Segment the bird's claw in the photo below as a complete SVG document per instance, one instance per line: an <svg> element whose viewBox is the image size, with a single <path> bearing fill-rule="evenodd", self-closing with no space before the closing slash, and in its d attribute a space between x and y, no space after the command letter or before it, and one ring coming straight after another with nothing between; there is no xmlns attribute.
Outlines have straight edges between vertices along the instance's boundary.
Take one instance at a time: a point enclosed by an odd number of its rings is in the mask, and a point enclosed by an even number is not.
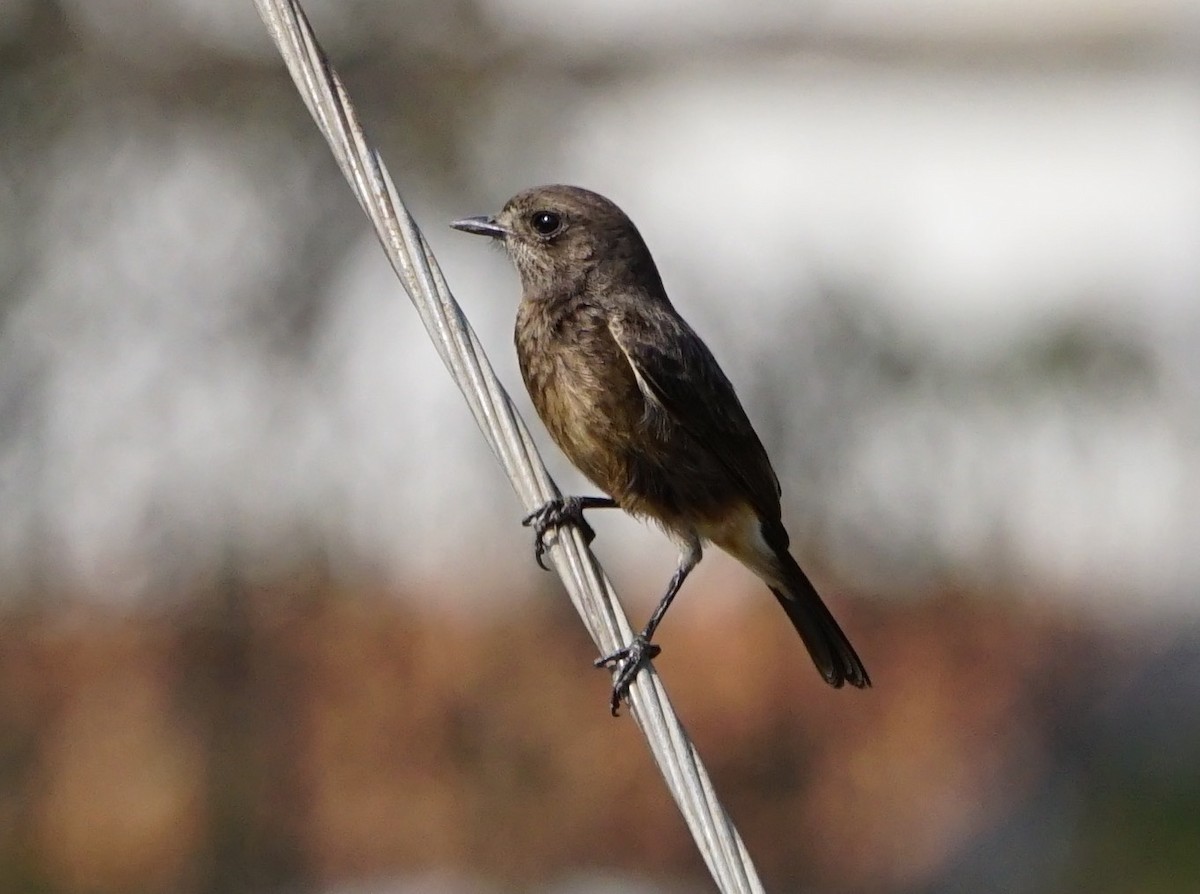
<svg viewBox="0 0 1200 894"><path fill-rule="evenodd" d="M632 684L641 670L654 658L661 653L661 647L650 641L644 634L638 633L629 645L594 661L594 666L598 668L609 669L619 664L621 665L613 684L610 705L612 717L618 716L621 700L627 697Z"/></svg>
<svg viewBox="0 0 1200 894"><path fill-rule="evenodd" d="M534 550L536 563L544 570L549 570L543 560L546 549L545 537L547 533L568 524L575 525L580 531L586 543L590 544L595 536L594 531L583 516L583 506L580 497L570 496L551 500L529 514L522 519L522 525L533 528L535 536Z"/></svg>

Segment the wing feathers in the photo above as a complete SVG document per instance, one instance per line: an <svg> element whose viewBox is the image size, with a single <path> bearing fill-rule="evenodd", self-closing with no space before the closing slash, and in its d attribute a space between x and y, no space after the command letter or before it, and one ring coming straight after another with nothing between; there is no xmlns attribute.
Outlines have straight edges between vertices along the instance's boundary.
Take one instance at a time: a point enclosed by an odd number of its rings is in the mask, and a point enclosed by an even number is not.
<svg viewBox="0 0 1200 894"><path fill-rule="evenodd" d="M779 484L765 451L731 385L706 345L672 309L667 307L648 314L643 310L636 318L616 314L608 321L611 334L631 366L644 397L716 458L738 484L745 497L765 521L780 519Z"/></svg>

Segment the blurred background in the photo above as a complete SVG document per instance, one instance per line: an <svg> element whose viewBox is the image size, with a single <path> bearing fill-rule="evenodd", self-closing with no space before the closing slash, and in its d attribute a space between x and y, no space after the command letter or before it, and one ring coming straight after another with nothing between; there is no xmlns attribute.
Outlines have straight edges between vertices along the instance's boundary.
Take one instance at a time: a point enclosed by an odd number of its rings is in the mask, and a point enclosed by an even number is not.
<svg viewBox="0 0 1200 894"><path fill-rule="evenodd" d="M1007 3L459 0L309 0L315 26L504 380L527 410L510 342L518 282L501 254L444 226L538 182L575 182L613 197L642 228L671 294L733 378L779 469L795 549L863 655L877 685L866 693L827 690L766 589L725 557L710 553L662 629L659 668L770 890L818 892L1194 892L1200 885L1200 7L1187 0L1011 0ZM0 17L0 890L19 892L696 892L712 886L630 720L608 718L606 679L554 576L537 571L519 507L400 290L247 0L2 0ZM600 513L595 547L640 625L673 569L675 550L656 530ZM545 455L566 491L591 491L550 446Z"/></svg>

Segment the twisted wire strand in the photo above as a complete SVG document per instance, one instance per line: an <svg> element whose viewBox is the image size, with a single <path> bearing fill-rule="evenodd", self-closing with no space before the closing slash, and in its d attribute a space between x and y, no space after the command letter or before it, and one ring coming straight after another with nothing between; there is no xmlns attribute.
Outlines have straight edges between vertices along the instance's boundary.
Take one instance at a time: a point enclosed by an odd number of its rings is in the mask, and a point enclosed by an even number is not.
<svg viewBox="0 0 1200 894"><path fill-rule="evenodd" d="M501 463L527 512L561 495L542 462L528 430L493 371L480 343L450 292L438 264L397 191L378 153L368 144L348 96L322 50L298 0L254 0L257 7L301 95L359 201L440 356L461 391L488 444ZM719 802L697 752L681 724L654 669L649 666L638 675L630 691L632 713L718 887L723 893L752 894L763 890L750 857L734 825ZM633 634L611 584L580 534L573 526L549 541L547 553L601 655L608 654L630 641Z"/></svg>

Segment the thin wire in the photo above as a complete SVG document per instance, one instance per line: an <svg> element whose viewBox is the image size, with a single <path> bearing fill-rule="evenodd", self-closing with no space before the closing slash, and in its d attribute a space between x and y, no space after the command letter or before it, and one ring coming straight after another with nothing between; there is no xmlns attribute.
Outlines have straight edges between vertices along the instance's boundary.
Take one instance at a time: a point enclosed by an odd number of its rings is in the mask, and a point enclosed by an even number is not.
<svg viewBox="0 0 1200 894"><path fill-rule="evenodd" d="M428 332L436 350L462 392L479 427L504 468L525 509L530 512L560 494L540 458L528 430L493 371L476 336L449 291L438 264L394 186L381 158L368 144L344 88L319 45L298 0L254 0L304 100L372 224L387 255ZM717 798L701 760L678 719L655 671L650 667L638 675L630 691L632 713L720 891L750 894L763 890L743 842ZM579 532L573 528L549 542L547 553L600 652L606 655L631 640L632 632L613 588Z"/></svg>

